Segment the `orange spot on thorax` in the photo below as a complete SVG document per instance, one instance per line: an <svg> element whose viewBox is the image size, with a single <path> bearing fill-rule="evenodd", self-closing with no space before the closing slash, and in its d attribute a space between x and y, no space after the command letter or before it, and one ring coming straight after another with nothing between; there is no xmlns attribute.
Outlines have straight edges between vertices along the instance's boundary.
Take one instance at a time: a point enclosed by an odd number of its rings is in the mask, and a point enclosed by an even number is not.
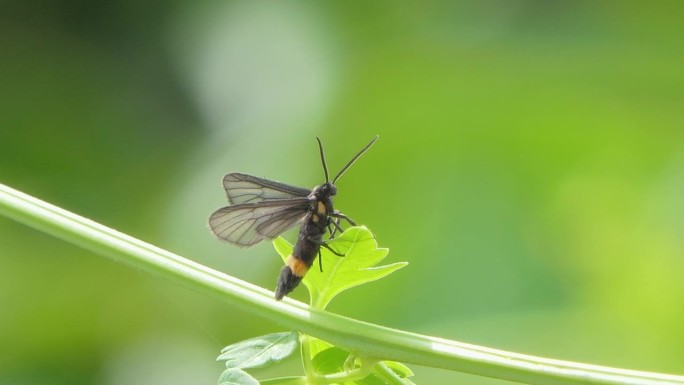
<svg viewBox="0 0 684 385"><path fill-rule="evenodd" d="M325 205L322 201L318 201L318 204L317 211L319 215L327 215L327 210Z"/></svg>

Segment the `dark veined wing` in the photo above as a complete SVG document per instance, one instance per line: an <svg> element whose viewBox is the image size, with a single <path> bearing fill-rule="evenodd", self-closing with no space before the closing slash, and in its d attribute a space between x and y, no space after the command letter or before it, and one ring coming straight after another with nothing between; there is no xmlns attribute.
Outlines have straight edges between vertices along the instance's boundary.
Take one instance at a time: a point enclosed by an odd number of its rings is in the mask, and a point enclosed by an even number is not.
<svg viewBox="0 0 684 385"><path fill-rule="evenodd" d="M228 197L230 203L234 205L246 203L255 203L264 201L284 199L302 198L306 197L310 194L310 190L289 185L245 174L237 173L230 173L225 176L223 180L223 185Z"/></svg>
<svg viewBox="0 0 684 385"><path fill-rule="evenodd" d="M226 206L216 211L209 217L209 225L212 232L219 238L240 246L251 246L267 238L272 239L294 226L308 213L310 202L307 198L294 198Z"/></svg>

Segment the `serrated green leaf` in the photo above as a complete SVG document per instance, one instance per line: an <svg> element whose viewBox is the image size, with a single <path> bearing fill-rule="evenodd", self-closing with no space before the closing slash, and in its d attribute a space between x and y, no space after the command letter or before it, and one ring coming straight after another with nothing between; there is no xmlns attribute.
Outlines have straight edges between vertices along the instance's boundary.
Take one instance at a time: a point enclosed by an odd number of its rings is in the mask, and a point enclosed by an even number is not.
<svg viewBox="0 0 684 385"><path fill-rule="evenodd" d="M310 293L312 306L323 310L331 300L338 294L352 287L379 279L407 265L406 261L388 265L380 266L374 266L385 258L388 252L387 248L379 248L373 234L364 226L357 226L348 229L335 239L328 243L329 247L346 256L340 257L321 247L323 267L323 272L313 266L303 280ZM284 261L292 252L292 246L282 238L278 238L273 242L276 250Z"/></svg>
<svg viewBox="0 0 684 385"><path fill-rule="evenodd" d="M257 380L246 372L240 369L234 368L229 368L224 371L221 375L218 382L219 385L259 385L259 381Z"/></svg>
<svg viewBox="0 0 684 385"><path fill-rule="evenodd" d="M399 362L393 361L383 361L384 364L400 377L403 378L411 377L414 375L410 368L409 368L405 365Z"/></svg>
<svg viewBox="0 0 684 385"><path fill-rule="evenodd" d="M338 372L343 370L344 364L350 353L338 347L332 347L322 351L315 356L312 361L312 366L317 373L324 374L328 374Z"/></svg>
<svg viewBox="0 0 684 385"><path fill-rule="evenodd" d="M286 332L284 333L276 333L245 340L226 347L222 349L222 354L216 359L219 361L226 361L226 367L231 368L243 368L241 369L260 367L268 365L272 363L280 361L290 355L298 347L298 334L295 332Z"/></svg>

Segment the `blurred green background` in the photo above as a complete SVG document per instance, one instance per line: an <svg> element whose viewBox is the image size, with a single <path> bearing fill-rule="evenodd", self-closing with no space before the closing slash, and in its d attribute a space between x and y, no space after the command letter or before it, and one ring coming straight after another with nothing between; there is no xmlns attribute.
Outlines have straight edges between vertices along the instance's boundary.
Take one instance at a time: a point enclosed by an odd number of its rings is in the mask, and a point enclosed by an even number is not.
<svg viewBox="0 0 684 385"><path fill-rule="evenodd" d="M272 289L282 262L268 242L245 251L216 241L207 230L206 219L213 210L227 203L219 181L226 172L239 171L311 188L323 180L314 136L323 138L330 168L336 171L376 133L381 139L340 181L336 207L369 227L390 251L387 262L408 261L410 266L385 279L343 293L328 310L383 325L529 354L643 370L684 374L684 3L517 1L467 2L205 2L65 1L3 2L0 11L0 182L232 275ZM0 384L214 384L223 366L213 361L223 345L282 329L269 322L0 217ZM502 381L413 366L418 384L496 384ZM297 358L271 372L301 374ZM306 301L302 287L292 296Z"/></svg>

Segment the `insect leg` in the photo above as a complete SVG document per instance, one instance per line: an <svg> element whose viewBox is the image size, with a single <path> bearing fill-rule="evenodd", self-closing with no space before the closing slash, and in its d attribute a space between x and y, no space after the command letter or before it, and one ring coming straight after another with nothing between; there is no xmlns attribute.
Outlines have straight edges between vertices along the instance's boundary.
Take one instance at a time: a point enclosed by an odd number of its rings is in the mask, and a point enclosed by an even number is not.
<svg viewBox="0 0 684 385"><path fill-rule="evenodd" d="M319 248L318 254L319 264L319 268L321 273L323 272L322 265L322 256Z"/></svg>
<svg viewBox="0 0 684 385"><path fill-rule="evenodd" d="M339 253L330 247L327 243L323 242L322 244L321 242L321 246L327 249L333 253L334 254L340 257L344 257L346 255Z"/></svg>
<svg viewBox="0 0 684 385"><path fill-rule="evenodd" d="M350 218L344 214L336 210L333 213L329 214L332 217L346 220L350 225L355 226L356 226L356 223Z"/></svg>
<svg viewBox="0 0 684 385"><path fill-rule="evenodd" d="M328 217L329 221L328 226L328 228L330 235L329 239L333 239L337 230L341 232L345 231L341 228L340 223L340 218L336 218L334 221L331 217ZM334 228L330 226L334 224Z"/></svg>
<svg viewBox="0 0 684 385"><path fill-rule="evenodd" d="M333 249L325 242L319 239L316 239L312 237L310 237L306 239L318 245L327 249L333 253L334 254L340 257L344 257L346 255L339 253Z"/></svg>
<svg viewBox="0 0 684 385"><path fill-rule="evenodd" d="M334 228L331 226L331 222L330 221L327 225L327 228L329 232L330 236L328 239L332 239L334 238L334 234L336 230L336 228Z"/></svg>

